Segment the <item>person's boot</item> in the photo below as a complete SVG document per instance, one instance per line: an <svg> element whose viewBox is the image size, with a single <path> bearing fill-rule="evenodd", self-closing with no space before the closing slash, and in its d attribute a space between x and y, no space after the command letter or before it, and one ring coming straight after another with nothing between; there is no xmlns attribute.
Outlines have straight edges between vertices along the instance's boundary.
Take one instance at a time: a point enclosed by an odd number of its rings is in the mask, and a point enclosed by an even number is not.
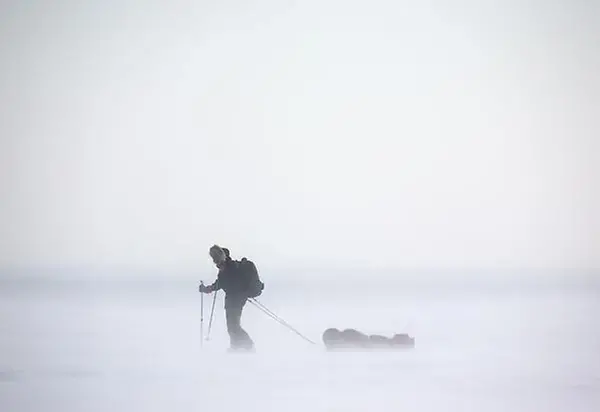
<svg viewBox="0 0 600 412"><path fill-rule="evenodd" d="M228 352L233 353L251 353L255 352L255 349L253 345L249 345L245 344L246 345L241 345L233 346L228 349Z"/></svg>
<svg viewBox="0 0 600 412"><path fill-rule="evenodd" d="M230 347L227 352L254 352L254 343L247 334L244 336L237 336L234 338L230 339Z"/></svg>

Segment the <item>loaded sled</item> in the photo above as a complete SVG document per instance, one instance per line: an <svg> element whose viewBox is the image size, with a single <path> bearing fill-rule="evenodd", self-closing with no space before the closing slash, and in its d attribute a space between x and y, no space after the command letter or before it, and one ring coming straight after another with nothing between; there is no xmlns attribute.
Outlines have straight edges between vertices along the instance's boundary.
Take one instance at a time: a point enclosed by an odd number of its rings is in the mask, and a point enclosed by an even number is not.
<svg viewBox="0 0 600 412"><path fill-rule="evenodd" d="M334 328L330 328L325 330L322 336L323 343L328 350L352 349L369 350L398 349L407 349L414 348L415 344L415 338L405 334L396 334L392 337L388 337L380 335L367 335L354 329L349 329L341 330Z"/></svg>

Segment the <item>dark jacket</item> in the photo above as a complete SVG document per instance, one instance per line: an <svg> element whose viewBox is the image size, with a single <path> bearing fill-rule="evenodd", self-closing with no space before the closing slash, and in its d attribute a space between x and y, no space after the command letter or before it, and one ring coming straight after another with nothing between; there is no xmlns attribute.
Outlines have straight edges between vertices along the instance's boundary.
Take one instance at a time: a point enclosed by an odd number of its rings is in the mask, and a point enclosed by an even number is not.
<svg viewBox="0 0 600 412"><path fill-rule="evenodd" d="M234 296L245 297L247 288L246 282L239 269L239 262L235 261L230 258L228 258L220 269L215 282L211 285L209 287L212 291L223 290L227 296Z"/></svg>

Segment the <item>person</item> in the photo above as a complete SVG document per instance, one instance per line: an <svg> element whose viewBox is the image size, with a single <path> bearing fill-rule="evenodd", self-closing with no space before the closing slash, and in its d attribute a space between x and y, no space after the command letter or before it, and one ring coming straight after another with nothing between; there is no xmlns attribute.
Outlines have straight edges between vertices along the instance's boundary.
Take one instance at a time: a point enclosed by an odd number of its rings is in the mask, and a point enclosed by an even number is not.
<svg viewBox="0 0 600 412"><path fill-rule="evenodd" d="M199 290L202 293L211 293L222 289L225 293L225 308L227 329L230 339L231 350L236 350L241 349L250 350L254 349L254 343L247 332L241 327L241 320L242 312L248 298L247 287L247 283L242 275L239 262L234 261L230 256L228 249L213 244L208 253L219 270L216 281L208 286L201 284Z"/></svg>

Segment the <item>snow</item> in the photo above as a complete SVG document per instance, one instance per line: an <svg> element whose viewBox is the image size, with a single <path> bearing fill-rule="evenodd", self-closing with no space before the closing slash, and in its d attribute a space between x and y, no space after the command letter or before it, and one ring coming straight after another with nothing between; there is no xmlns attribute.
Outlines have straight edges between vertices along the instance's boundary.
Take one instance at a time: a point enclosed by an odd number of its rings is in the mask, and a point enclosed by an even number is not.
<svg viewBox="0 0 600 412"><path fill-rule="evenodd" d="M256 354L229 354L221 297L219 295L210 341L200 342L200 297L193 282L102 282L98 284L47 281L41 286L13 280L4 282L0 294L0 410L9 412L142 411L307 411L509 411L600 411L600 374L599 289L596 283L569 285L490 287L402 287L363 294L323 287L306 294L283 288L267 289L260 302L319 344L309 344L250 305L245 308L242 323L257 343ZM406 332L417 338L415 350L392 352L325 352L319 337L326 327L356 328L366 333L390 334ZM210 311L211 297L205 297L205 335Z"/></svg>

